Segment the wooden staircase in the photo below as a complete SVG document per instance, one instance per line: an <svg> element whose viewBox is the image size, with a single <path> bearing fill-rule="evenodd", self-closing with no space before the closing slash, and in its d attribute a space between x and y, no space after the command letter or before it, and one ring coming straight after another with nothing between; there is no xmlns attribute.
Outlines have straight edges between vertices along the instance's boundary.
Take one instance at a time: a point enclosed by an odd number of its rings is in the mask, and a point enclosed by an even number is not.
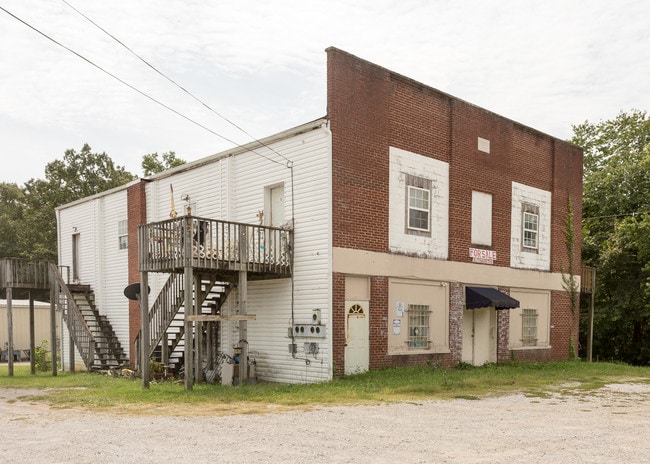
<svg viewBox="0 0 650 464"><path fill-rule="evenodd" d="M92 335L94 342L94 356L91 360L90 370L107 370L128 364L128 359L110 322L105 315L100 314L95 304L95 296L89 285L68 285L75 303L78 308Z"/></svg>
<svg viewBox="0 0 650 464"><path fill-rule="evenodd" d="M184 362L185 324L185 313L184 302L185 298L184 279L182 274L172 273L161 290L149 311L150 337L148 358L164 363L168 371L177 373ZM232 283L218 280L214 275L205 274L198 277L199 282L197 299L200 305L200 314L218 315L232 287ZM141 331L135 339L138 354L136 358L138 363L139 361Z"/></svg>
<svg viewBox="0 0 650 464"><path fill-rule="evenodd" d="M88 371L107 370L128 364L128 359L112 326L105 315L101 315L96 307L94 293L89 285L69 284L65 281L52 263L52 275L54 276L55 300L61 311L70 336Z"/></svg>

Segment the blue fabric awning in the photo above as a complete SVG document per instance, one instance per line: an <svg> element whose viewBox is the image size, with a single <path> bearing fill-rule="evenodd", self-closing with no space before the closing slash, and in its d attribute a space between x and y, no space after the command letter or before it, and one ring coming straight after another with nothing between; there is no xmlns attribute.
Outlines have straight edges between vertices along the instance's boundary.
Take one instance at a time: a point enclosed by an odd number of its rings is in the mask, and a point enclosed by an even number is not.
<svg viewBox="0 0 650 464"><path fill-rule="evenodd" d="M519 307L519 301L502 292L493 288L481 287L472 287L468 286L466 289L466 309L474 309L488 307L495 307L495 309L509 309Z"/></svg>

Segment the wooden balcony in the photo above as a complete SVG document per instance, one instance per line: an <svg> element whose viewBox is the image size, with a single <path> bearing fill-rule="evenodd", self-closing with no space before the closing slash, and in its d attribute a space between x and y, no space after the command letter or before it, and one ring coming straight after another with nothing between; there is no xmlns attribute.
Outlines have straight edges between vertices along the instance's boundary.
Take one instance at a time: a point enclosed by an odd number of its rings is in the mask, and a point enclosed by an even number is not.
<svg viewBox="0 0 650 464"><path fill-rule="evenodd" d="M594 292L595 282L595 268L591 267L583 267L581 274L581 292L589 294Z"/></svg>
<svg viewBox="0 0 650 464"><path fill-rule="evenodd" d="M293 235L290 229L254 225L189 216L180 217L139 226L138 230L139 252L139 271L144 272L182 272L187 267L191 267L196 271L208 271L214 274L230 275L237 271L248 271L250 279L291 277Z"/></svg>
<svg viewBox="0 0 650 464"><path fill-rule="evenodd" d="M7 289L13 289L12 298L24 299L29 297L29 295L41 299L49 297L49 290L51 286L51 277L50 275L52 262L46 261L30 261L25 259L15 258L2 258L0 261L0 297L5 298L7 293ZM60 273L67 273L62 277L67 279L68 268L53 268Z"/></svg>

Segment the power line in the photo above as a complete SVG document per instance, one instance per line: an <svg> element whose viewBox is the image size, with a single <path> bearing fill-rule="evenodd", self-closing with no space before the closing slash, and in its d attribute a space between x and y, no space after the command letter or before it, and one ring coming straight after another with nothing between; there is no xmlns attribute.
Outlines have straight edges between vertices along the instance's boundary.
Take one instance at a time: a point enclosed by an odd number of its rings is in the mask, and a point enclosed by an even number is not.
<svg viewBox="0 0 650 464"><path fill-rule="evenodd" d="M584 220L603 219L621 217L628 217L630 216L634 217L638 215L646 214L650 214L650 212L642 211L641 212L623 213L611 215L585 217L581 218Z"/></svg>
<svg viewBox="0 0 650 464"><path fill-rule="evenodd" d="M208 105L174 80L158 69L116 37L65 0L61 1L84 18L119 44L137 58L154 71L174 85L204 107L231 125L236 128L256 142L269 149L290 164L291 161L286 157L261 141L259 140L237 124L215 110Z"/></svg>
<svg viewBox="0 0 650 464"><path fill-rule="evenodd" d="M59 42L53 38L15 15L0 5L0 9L18 21L57 45L113 78L124 85L157 104L218 137L240 148L241 145L220 134L200 123L181 113L173 108L142 91L92 61L74 50ZM258 152L251 150L254 153L276 164L284 165L284 164ZM289 160L286 167L290 167L291 162Z"/></svg>

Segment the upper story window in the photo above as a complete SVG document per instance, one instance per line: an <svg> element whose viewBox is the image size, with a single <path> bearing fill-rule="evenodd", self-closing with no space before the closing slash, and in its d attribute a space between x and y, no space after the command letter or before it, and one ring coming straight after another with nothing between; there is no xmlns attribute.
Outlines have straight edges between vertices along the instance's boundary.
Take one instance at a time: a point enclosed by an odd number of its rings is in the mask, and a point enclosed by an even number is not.
<svg viewBox="0 0 650 464"><path fill-rule="evenodd" d="M407 233L411 233L429 235L430 231L430 214L431 204L430 200L431 190L431 180L407 174L406 176L407 194Z"/></svg>
<svg viewBox="0 0 650 464"><path fill-rule="evenodd" d="M524 204L522 207L522 246L524 250L531 251L537 251L539 246L538 238L539 236L539 207L534 205Z"/></svg>
<svg viewBox="0 0 650 464"><path fill-rule="evenodd" d="M128 249L128 220L122 220L118 222L118 246L119 250Z"/></svg>
<svg viewBox="0 0 650 464"><path fill-rule="evenodd" d="M472 191L472 212L471 235L471 244L492 246L492 195L487 193Z"/></svg>

